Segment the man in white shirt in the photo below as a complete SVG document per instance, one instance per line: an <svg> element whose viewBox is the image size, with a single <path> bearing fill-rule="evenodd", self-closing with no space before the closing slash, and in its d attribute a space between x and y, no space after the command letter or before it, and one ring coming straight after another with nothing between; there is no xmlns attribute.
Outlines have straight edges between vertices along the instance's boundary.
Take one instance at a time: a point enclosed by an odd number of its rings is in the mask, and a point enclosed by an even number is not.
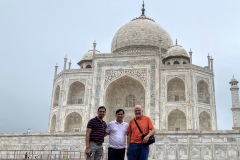
<svg viewBox="0 0 240 160"><path fill-rule="evenodd" d="M123 121L124 115L124 110L122 109L118 109L116 112L116 120L110 122L108 125L106 131L108 135L109 133L109 141L108 156L108 160L124 160L125 155L126 143L126 139L128 127L129 126L128 123Z"/></svg>

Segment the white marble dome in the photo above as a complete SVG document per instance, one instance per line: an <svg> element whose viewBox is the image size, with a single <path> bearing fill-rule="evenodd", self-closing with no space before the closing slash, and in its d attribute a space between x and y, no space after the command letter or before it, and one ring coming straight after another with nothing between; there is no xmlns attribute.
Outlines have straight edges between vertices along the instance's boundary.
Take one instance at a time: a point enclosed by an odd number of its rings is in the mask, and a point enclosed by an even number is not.
<svg viewBox="0 0 240 160"><path fill-rule="evenodd" d="M166 58L169 57L188 57L189 59L189 55L187 51L181 46L176 44L176 45L173 46L169 49L164 57Z"/></svg>
<svg viewBox="0 0 240 160"><path fill-rule="evenodd" d="M144 15L143 15L139 17L126 24L119 29L113 38L112 43L112 50L111 48L112 53L124 51L133 51L140 48L157 50L158 48L159 50L160 39L161 41L161 48L165 49L166 52L172 44L172 40L169 34L160 26L153 20L149 18Z"/></svg>

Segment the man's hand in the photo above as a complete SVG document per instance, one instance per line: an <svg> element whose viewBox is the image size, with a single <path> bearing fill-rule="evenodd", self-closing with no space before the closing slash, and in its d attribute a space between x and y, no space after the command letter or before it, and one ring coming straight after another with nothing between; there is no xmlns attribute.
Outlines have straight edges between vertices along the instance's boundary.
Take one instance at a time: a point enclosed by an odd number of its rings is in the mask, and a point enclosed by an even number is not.
<svg viewBox="0 0 240 160"><path fill-rule="evenodd" d="M149 133L148 135L144 137L143 142L143 143L147 143L149 139L150 135L149 137Z"/></svg>
<svg viewBox="0 0 240 160"><path fill-rule="evenodd" d="M91 147L86 147L85 152L86 155L89 156L90 156L91 149L89 148Z"/></svg>

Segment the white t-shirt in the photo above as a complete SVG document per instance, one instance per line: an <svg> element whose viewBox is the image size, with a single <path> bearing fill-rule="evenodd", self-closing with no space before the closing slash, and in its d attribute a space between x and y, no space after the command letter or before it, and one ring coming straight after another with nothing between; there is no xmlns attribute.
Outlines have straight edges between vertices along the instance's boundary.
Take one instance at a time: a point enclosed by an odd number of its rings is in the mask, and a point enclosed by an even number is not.
<svg viewBox="0 0 240 160"><path fill-rule="evenodd" d="M106 132L109 134L109 147L117 149L121 149L126 148L126 137L129 124L126 122L119 123L115 120L116 121L111 121L107 126Z"/></svg>

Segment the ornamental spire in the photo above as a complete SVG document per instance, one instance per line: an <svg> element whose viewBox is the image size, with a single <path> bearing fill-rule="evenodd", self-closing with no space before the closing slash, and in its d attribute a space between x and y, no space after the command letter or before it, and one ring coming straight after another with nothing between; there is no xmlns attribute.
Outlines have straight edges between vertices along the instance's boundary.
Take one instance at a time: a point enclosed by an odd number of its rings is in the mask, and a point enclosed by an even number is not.
<svg viewBox="0 0 240 160"><path fill-rule="evenodd" d="M143 0L142 9L142 15L140 16L145 16L145 10L144 5L145 7L144 2L144 0Z"/></svg>

